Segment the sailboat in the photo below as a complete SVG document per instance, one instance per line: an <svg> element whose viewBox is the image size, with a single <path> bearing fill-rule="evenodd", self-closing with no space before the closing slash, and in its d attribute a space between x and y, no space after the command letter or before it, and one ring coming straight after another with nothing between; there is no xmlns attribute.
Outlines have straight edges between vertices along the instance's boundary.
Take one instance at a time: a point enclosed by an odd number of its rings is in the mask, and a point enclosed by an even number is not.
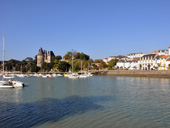
<svg viewBox="0 0 170 128"><path fill-rule="evenodd" d="M82 75L82 60L81 62L81 76L80 74L79 78L86 78L89 77L85 74L83 73Z"/></svg>
<svg viewBox="0 0 170 128"><path fill-rule="evenodd" d="M4 74L4 46L5 34L3 36L3 67L2 80L0 80L0 88L14 88L13 85L4 80L4 76L3 78Z"/></svg>
<svg viewBox="0 0 170 128"><path fill-rule="evenodd" d="M72 57L72 74L71 74L67 77L71 79L75 79L79 78L79 75L77 73L73 73L73 54Z"/></svg>
<svg viewBox="0 0 170 128"><path fill-rule="evenodd" d="M24 87L24 83L20 81L14 80L5 81L4 78L4 45L5 35L3 35L3 77L1 81L0 82L0 88L16 88L20 87L18 88ZM5 76L5 78L6 78L6 77ZM12 76L12 78L13 78L13 77Z"/></svg>

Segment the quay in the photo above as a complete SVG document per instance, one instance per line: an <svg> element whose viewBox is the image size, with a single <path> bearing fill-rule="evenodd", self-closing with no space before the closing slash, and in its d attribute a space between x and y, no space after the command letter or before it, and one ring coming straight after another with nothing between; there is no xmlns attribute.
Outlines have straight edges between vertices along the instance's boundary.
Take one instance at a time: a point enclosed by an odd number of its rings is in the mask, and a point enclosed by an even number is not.
<svg viewBox="0 0 170 128"><path fill-rule="evenodd" d="M162 78L170 78L170 70L99 70L101 71L97 70L93 70L88 72L91 73L94 75L106 75L111 76L109 75L116 76L126 76L147 77ZM43 74L62 74L62 75L66 73L69 74L71 74L71 72L37 72L39 75L40 73ZM19 72L6 72L3 74L35 74L36 72L29 72L25 73ZM80 74L82 72L76 72Z"/></svg>
<svg viewBox="0 0 170 128"><path fill-rule="evenodd" d="M170 70L161 70L163 71L159 70L109 70L106 72L102 74L108 75L121 76L132 76L143 77L147 77L162 78L170 78Z"/></svg>

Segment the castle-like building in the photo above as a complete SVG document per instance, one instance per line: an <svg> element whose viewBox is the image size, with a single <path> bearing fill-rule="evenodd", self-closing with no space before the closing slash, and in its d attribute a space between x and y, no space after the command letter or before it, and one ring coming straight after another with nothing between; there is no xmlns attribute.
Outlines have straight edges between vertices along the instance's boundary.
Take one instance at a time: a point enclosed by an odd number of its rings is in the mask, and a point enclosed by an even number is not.
<svg viewBox="0 0 170 128"><path fill-rule="evenodd" d="M40 67L41 67L41 66L43 62L48 63L50 63L54 61L55 60L55 56L53 52L54 51L48 51L48 55L46 50L44 50L44 52L42 48L40 48L37 56L37 66Z"/></svg>

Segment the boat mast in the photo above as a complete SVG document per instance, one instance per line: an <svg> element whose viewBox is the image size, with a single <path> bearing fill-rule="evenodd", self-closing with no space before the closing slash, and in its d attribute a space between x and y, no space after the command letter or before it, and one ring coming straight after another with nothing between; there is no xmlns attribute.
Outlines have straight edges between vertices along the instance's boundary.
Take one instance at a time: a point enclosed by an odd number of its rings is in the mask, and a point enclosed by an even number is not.
<svg viewBox="0 0 170 128"><path fill-rule="evenodd" d="M5 34L3 34L3 76L4 74L4 54L5 50L4 52L4 46Z"/></svg>
<svg viewBox="0 0 170 128"><path fill-rule="evenodd" d="M72 74L73 72L73 54L72 56Z"/></svg>
<svg viewBox="0 0 170 128"><path fill-rule="evenodd" d="M82 59L81 61L81 75L82 73Z"/></svg>

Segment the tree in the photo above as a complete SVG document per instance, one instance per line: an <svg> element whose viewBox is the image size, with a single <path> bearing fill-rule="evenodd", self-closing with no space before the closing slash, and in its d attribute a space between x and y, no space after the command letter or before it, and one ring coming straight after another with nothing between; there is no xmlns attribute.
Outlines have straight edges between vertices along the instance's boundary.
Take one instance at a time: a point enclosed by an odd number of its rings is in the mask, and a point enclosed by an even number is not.
<svg viewBox="0 0 170 128"><path fill-rule="evenodd" d="M33 62L33 58L29 57L28 57L24 60L28 63L29 63Z"/></svg>
<svg viewBox="0 0 170 128"><path fill-rule="evenodd" d="M152 65L148 64L148 70L150 70L150 66Z"/></svg>
<svg viewBox="0 0 170 128"><path fill-rule="evenodd" d="M80 59L81 54L78 52L77 52L74 57L76 59Z"/></svg>
<svg viewBox="0 0 170 128"><path fill-rule="evenodd" d="M44 63L46 62L42 63L42 66L41 67L43 71L49 71L53 68L54 64L53 62L51 63Z"/></svg>
<svg viewBox="0 0 170 128"><path fill-rule="evenodd" d="M90 64L92 64L94 61L91 59L89 59L88 62Z"/></svg>
<svg viewBox="0 0 170 128"><path fill-rule="evenodd" d="M104 61L100 59L97 59L93 62L96 63L102 63Z"/></svg>
<svg viewBox="0 0 170 128"><path fill-rule="evenodd" d="M80 55L80 59L83 60L89 60L90 57L82 52Z"/></svg>
<svg viewBox="0 0 170 128"><path fill-rule="evenodd" d="M140 71L142 69L142 65L140 63L139 67L140 65Z"/></svg>
<svg viewBox="0 0 170 128"><path fill-rule="evenodd" d="M113 59L108 62L108 66L109 68L113 68L116 64L118 61L117 59Z"/></svg>
<svg viewBox="0 0 170 128"><path fill-rule="evenodd" d="M55 57L55 60L59 61L63 58L59 55Z"/></svg>
<svg viewBox="0 0 170 128"><path fill-rule="evenodd" d="M70 67L70 64L64 61L60 61L58 64L58 70L62 72L68 71Z"/></svg>
<svg viewBox="0 0 170 128"><path fill-rule="evenodd" d="M67 60L71 60L72 58L72 52L67 52L67 54L63 57Z"/></svg>
<svg viewBox="0 0 170 128"><path fill-rule="evenodd" d="M100 63L99 67L102 68L106 68L107 66L108 65L104 62Z"/></svg>

